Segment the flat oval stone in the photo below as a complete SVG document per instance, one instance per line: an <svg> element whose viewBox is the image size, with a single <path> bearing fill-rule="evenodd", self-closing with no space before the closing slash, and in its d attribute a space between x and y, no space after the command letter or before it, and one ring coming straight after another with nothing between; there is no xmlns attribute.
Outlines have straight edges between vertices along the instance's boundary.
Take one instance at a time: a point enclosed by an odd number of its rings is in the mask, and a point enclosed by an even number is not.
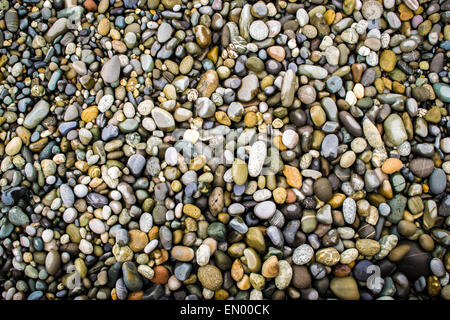
<svg viewBox="0 0 450 320"><path fill-rule="evenodd" d="M174 246L171 251L171 256L175 259L179 261L186 262L191 261L194 257L194 253L193 249L185 246Z"/></svg>
<svg viewBox="0 0 450 320"><path fill-rule="evenodd" d="M56 273L60 270L61 264L61 259L60 254L55 250L51 250L47 255L45 261L45 268L49 275L56 275Z"/></svg>
<svg viewBox="0 0 450 320"><path fill-rule="evenodd" d="M342 209L345 222L348 224L353 224L355 220L356 216L356 212L357 208L355 200L354 200L351 198L346 198L343 203L343 209Z"/></svg>
<svg viewBox="0 0 450 320"><path fill-rule="evenodd" d="M302 244L294 250L292 258L293 263L297 265L302 265L306 264L311 260L314 255L314 250L310 245L306 244Z"/></svg>
<svg viewBox="0 0 450 320"><path fill-rule="evenodd" d="M339 118L344 125L347 130L354 136L356 137L360 137L364 134L363 133L361 126L348 111L340 111L339 114Z"/></svg>
<svg viewBox="0 0 450 320"><path fill-rule="evenodd" d="M131 291L135 292L141 290L143 283L141 278L134 263L132 262L124 262L122 266L123 278L124 283L127 288Z"/></svg>
<svg viewBox="0 0 450 320"><path fill-rule="evenodd" d="M434 168L434 169L430 176L429 177L429 184L431 193L435 194L439 194L445 191L447 184L447 178L445 173L442 169L438 168Z"/></svg>
<svg viewBox="0 0 450 320"><path fill-rule="evenodd" d="M325 249L321 249L316 252L316 261L321 263L327 266L332 266L338 263L340 259L340 255L338 251L334 248L323 248Z"/></svg>
<svg viewBox="0 0 450 320"><path fill-rule="evenodd" d="M101 208L109 203L108 198L98 193L97 193L92 192L87 195L86 200L88 204L93 206L95 208Z"/></svg>
<svg viewBox="0 0 450 320"><path fill-rule="evenodd" d="M263 220L267 220L271 218L275 213L276 209L276 206L274 202L270 201L264 201L262 202L257 204L254 209L254 212L257 217Z"/></svg>
<svg viewBox="0 0 450 320"><path fill-rule="evenodd" d="M434 169L434 163L431 159L425 158L417 158L412 160L411 160L409 164L409 167L413 174L421 178L426 178L426 177L430 176Z"/></svg>
<svg viewBox="0 0 450 320"><path fill-rule="evenodd" d="M404 124L400 116L396 114L392 114L385 120L384 125L384 127L387 139L393 144L396 146L398 146L408 139L408 137L405 129Z"/></svg>
<svg viewBox="0 0 450 320"><path fill-rule="evenodd" d="M339 298L345 300L360 300L360 295L357 283L354 278L350 277L336 277L331 280L330 284L330 288L333 293Z"/></svg>
<svg viewBox="0 0 450 320"><path fill-rule="evenodd" d="M242 204L238 203L232 203L228 208L228 213L231 215L237 215L241 214L245 212L245 208Z"/></svg>
<svg viewBox="0 0 450 320"><path fill-rule="evenodd" d="M99 219L91 219L89 222L89 227L91 231L97 234L103 234L106 230L105 224Z"/></svg>
<svg viewBox="0 0 450 320"><path fill-rule="evenodd" d="M294 148L298 143L299 141L299 135L293 130L289 129L285 131L284 130L282 137L282 141L285 146L290 149Z"/></svg>
<svg viewBox="0 0 450 320"><path fill-rule="evenodd" d="M173 29L171 25L165 22L162 22L159 26L158 30L157 35L158 42L163 43L164 43L170 39L172 34Z"/></svg>
<svg viewBox="0 0 450 320"><path fill-rule="evenodd" d="M326 178L319 178L319 179L315 181L313 186L314 194L322 201L326 202L330 201L333 195L330 181Z"/></svg>
<svg viewBox="0 0 450 320"><path fill-rule="evenodd" d="M378 1L370 0L364 2L361 8L362 13L365 18L369 20L374 20L380 18L383 12L383 7L381 3Z"/></svg>
<svg viewBox="0 0 450 320"><path fill-rule="evenodd" d="M216 71L212 69L211 69L207 71L206 71L201 78L197 86L197 90L200 97L205 97L210 98L211 96L217 88L219 84L219 79L218 75Z"/></svg>
<svg viewBox="0 0 450 320"><path fill-rule="evenodd" d="M283 290L288 287L291 282L293 274L292 268L290 264L285 260L280 260L279 263L279 273L277 277L275 279L275 284L278 289Z"/></svg>
<svg viewBox="0 0 450 320"><path fill-rule="evenodd" d="M223 282L223 278L222 274L219 269L215 266L211 265L207 265L205 266L201 266L198 270L197 275L199 280L203 287L213 291L217 290L221 287Z"/></svg>
<svg viewBox="0 0 450 320"><path fill-rule="evenodd" d="M72 206L74 204L75 200L75 196L71 188L66 184L62 184L60 187L60 193L63 203L68 207Z"/></svg>

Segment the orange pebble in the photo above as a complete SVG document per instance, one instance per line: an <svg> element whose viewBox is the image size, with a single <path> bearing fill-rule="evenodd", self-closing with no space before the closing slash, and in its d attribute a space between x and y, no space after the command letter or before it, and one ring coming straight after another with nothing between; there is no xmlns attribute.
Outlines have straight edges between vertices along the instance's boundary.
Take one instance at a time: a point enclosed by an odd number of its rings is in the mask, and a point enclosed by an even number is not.
<svg viewBox="0 0 450 320"><path fill-rule="evenodd" d="M287 149L287 148L282 142L282 138L281 136L277 136L273 138L273 142L274 146L280 150L281 151L286 151Z"/></svg>
<svg viewBox="0 0 450 320"><path fill-rule="evenodd" d="M297 200L297 196L296 195L291 189L287 189L287 194L286 201L284 202L289 203L293 203Z"/></svg>
<svg viewBox="0 0 450 320"><path fill-rule="evenodd" d="M85 0L83 4L84 8L88 11L96 11L97 9L97 5L94 0Z"/></svg>
<svg viewBox="0 0 450 320"><path fill-rule="evenodd" d="M381 168L382 172L386 174L391 174L400 171L403 166L403 164L401 160L396 158L388 158L383 164Z"/></svg>
<svg viewBox="0 0 450 320"><path fill-rule="evenodd" d="M298 189L301 187L302 183L302 177L300 173L298 168L292 166L286 165L285 165L283 170L283 174L285 175L287 183L290 186Z"/></svg>
<svg viewBox="0 0 450 320"><path fill-rule="evenodd" d="M169 278L169 272L167 268L161 265L154 267L154 276L151 280L152 283L161 284L166 284Z"/></svg>

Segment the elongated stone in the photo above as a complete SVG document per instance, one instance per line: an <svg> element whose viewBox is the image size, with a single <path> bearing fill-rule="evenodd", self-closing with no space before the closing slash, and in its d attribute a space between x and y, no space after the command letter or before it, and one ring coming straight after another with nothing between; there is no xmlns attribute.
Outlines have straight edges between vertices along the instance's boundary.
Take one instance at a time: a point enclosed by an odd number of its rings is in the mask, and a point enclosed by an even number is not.
<svg viewBox="0 0 450 320"><path fill-rule="evenodd" d="M304 65L300 65L298 71L300 75L306 75L308 78L320 80L324 79L327 77L328 73L325 69L319 66L318 66L303 64Z"/></svg>
<svg viewBox="0 0 450 320"><path fill-rule="evenodd" d="M282 106L286 107L290 107L292 104L294 100L295 92L296 88L297 80L296 76L293 70L289 69L290 70L287 70L284 76L281 91L281 100Z"/></svg>
<svg viewBox="0 0 450 320"><path fill-rule="evenodd" d="M50 104L46 101L44 100L40 100L26 116L23 123L23 126L28 129L34 129L48 114L50 110Z"/></svg>
<svg viewBox="0 0 450 320"><path fill-rule="evenodd" d="M252 145L249 156L248 169L248 173L251 177L255 177L259 176L260 173L263 168L264 163L267 154L266 143L262 141L257 141Z"/></svg>
<svg viewBox="0 0 450 320"><path fill-rule="evenodd" d="M46 41L48 42L52 42L59 36L65 33L68 29L69 20L66 18L60 18L53 24L47 32L45 36Z"/></svg>

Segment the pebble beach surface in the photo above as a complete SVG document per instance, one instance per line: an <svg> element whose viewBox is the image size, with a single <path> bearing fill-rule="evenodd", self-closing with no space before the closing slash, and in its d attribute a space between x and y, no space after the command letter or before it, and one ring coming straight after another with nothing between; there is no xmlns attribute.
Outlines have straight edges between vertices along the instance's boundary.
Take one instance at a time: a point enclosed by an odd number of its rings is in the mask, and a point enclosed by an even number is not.
<svg viewBox="0 0 450 320"><path fill-rule="evenodd" d="M450 84L450 0L308 0L304 1L190 0L0 0L0 299L11 300L205 300L325 300L450 299L449 273L450 269Z"/></svg>

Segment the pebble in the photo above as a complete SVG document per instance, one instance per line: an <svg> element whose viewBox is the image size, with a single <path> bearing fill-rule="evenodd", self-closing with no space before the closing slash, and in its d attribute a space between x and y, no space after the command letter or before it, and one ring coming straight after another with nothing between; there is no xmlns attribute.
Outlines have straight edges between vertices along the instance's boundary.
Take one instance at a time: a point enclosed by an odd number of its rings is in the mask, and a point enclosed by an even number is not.
<svg viewBox="0 0 450 320"><path fill-rule="evenodd" d="M254 209L254 212L257 217L263 220L267 220L271 218L275 213L276 209L276 206L274 202L270 201L264 201L262 202L257 204Z"/></svg>
<svg viewBox="0 0 450 320"><path fill-rule="evenodd" d="M434 168L434 169L430 176L429 175L429 180L430 192L434 194L439 194L445 191L447 184L447 180L445 172L442 169L438 168Z"/></svg>
<svg viewBox="0 0 450 320"><path fill-rule="evenodd" d="M157 35L158 42L163 43L167 42L171 37L172 35L173 29L171 25L165 22L162 22L159 26L158 30Z"/></svg>
<svg viewBox="0 0 450 320"><path fill-rule="evenodd" d="M194 252L191 248L183 246L174 246L171 251L171 256L175 259L179 261L187 262L192 260L194 257Z"/></svg>
<svg viewBox="0 0 450 320"><path fill-rule="evenodd" d="M341 278L337 277L331 280L330 284L330 288L334 295L339 298L343 300L360 300L360 294L358 288L357 283L353 277L345 277Z"/></svg>
<svg viewBox="0 0 450 320"><path fill-rule="evenodd" d="M209 246L205 244L203 244L197 249L196 254L196 261L199 266L206 266L208 263L210 258L211 252L211 250Z"/></svg>
<svg viewBox="0 0 450 320"><path fill-rule="evenodd" d="M283 144L289 149L291 149L295 147L298 144L299 140L299 135L293 130L289 129L284 132L283 131L282 140Z"/></svg>
<svg viewBox="0 0 450 320"><path fill-rule="evenodd" d="M125 262L122 266L123 277L123 281L127 289L134 292L138 291L142 288L143 284L142 280L140 276L134 263L130 262Z"/></svg>
<svg viewBox="0 0 450 320"><path fill-rule="evenodd" d="M113 83L118 81L120 76L121 68L120 60L118 56L116 55L115 55L104 64L102 68L100 73L102 78L105 83Z"/></svg>
<svg viewBox="0 0 450 320"><path fill-rule="evenodd" d="M330 201L333 195L332 194L332 190L330 182L327 178L318 178L314 183L313 190L314 188L314 194L316 194L319 199L325 202L326 202Z"/></svg>
<svg viewBox="0 0 450 320"><path fill-rule="evenodd" d="M208 289L213 291L218 290L222 286L223 280L222 274L218 268L212 265L205 265L207 266L203 266L199 267L197 275L199 280L203 286L204 287Z"/></svg>
<svg viewBox="0 0 450 320"><path fill-rule="evenodd" d="M28 129L33 129L46 117L50 110L50 104L43 100L41 100L37 103L36 103L32 110L28 113L23 121L23 126Z"/></svg>
<svg viewBox="0 0 450 320"><path fill-rule="evenodd" d="M235 159L232 166L232 173L233 181L238 185L243 185L247 180L248 175L248 171L247 164L243 161L240 159Z"/></svg>
<svg viewBox="0 0 450 320"><path fill-rule="evenodd" d="M403 164L401 160L396 158L388 158L390 159L386 159L381 168L382 171L386 174L392 174L399 171L403 166Z"/></svg>
<svg viewBox="0 0 450 320"><path fill-rule="evenodd" d="M334 248L324 248L324 249L317 250L315 255L316 261L326 266L332 266L338 263L340 259L340 255L338 251Z"/></svg>
<svg viewBox="0 0 450 320"><path fill-rule="evenodd" d="M258 91L259 83L258 79L255 74L250 74L243 78L241 82L241 86L238 91L236 96L238 100L244 102L248 102L252 100L256 95Z"/></svg>
<svg viewBox="0 0 450 320"><path fill-rule="evenodd" d="M13 156L20 152L20 151L22 148L22 139L19 137L13 137L8 143L5 148L5 151L8 156Z"/></svg>
<svg viewBox="0 0 450 320"><path fill-rule="evenodd" d="M293 262L297 265L304 265L308 263L313 258L314 254L314 250L311 246L307 244L303 244L296 248L293 253L293 259L292 257Z"/></svg>
<svg viewBox="0 0 450 320"><path fill-rule="evenodd" d="M379 252L380 250L380 245L377 241L370 239L360 239L356 241L356 248L360 253L361 254L365 256L373 256Z"/></svg>
<svg viewBox="0 0 450 320"><path fill-rule="evenodd" d="M58 252L56 251L51 251L46 255L45 262L45 268L49 275L56 275L56 273L60 270L61 264L61 258Z"/></svg>
<svg viewBox="0 0 450 320"><path fill-rule="evenodd" d="M356 214L357 208L356 201L351 198L346 198L343 203L343 207L342 212L343 210L344 221L348 224L353 224L356 218Z"/></svg>
<svg viewBox="0 0 450 320"><path fill-rule="evenodd" d="M418 158L414 159L410 162L409 167L413 174L421 178L425 178L429 176L430 176L434 169L434 164L432 160L431 159L423 158Z"/></svg>
<svg viewBox="0 0 450 320"><path fill-rule="evenodd" d="M279 263L279 272L278 276L276 276L275 280L275 284L278 289L282 290L288 287L288 286L291 282L293 274L292 268L290 264L285 260L280 260Z"/></svg>
<svg viewBox="0 0 450 320"><path fill-rule="evenodd" d="M175 128L175 121L173 117L170 113L165 110L158 107L156 107L152 109L151 114L153 119L154 119L156 126L160 129L164 131L173 131Z"/></svg>
<svg viewBox="0 0 450 320"><path fill-rule="evenodd" d="M248 164L248 175L251 177L258 177L261 172L262 171L267 154L267 150L266 145L263 141L256 141L252 146L250 150Z"/></svg>
<svg viewBox="0 0 450 320"><path fill-rule="evenodd" d="M396 114L392 114L385 120L384 124L384 128L386 133L386 137L390 142L396 146L400 145L408 139L407 133L402 120L401 117Z"/></svg>
<svg viewBox="0 0 450 320"><path fill-rule="evenodd" d="M259 20L256 20L250 24L249 31L250 35L254 40L259 41L266 39L269 33L269 30L267 26L263 21Z"/></svg>

